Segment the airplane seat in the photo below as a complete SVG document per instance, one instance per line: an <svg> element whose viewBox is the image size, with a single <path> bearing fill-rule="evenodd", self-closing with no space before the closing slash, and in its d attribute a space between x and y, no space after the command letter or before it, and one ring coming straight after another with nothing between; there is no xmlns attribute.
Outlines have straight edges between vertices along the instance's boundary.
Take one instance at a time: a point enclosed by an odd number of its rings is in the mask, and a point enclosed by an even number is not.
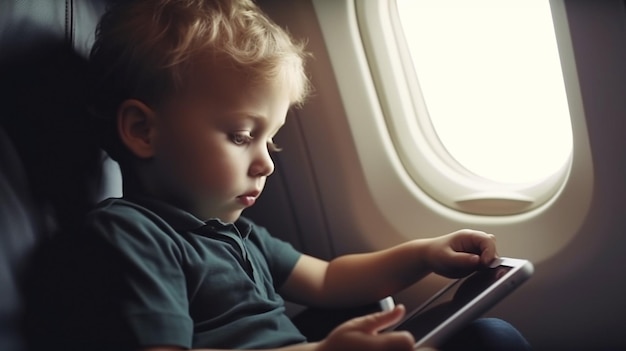
<svg viewBox="0 0 626 351"><path fill-rule="evenodd" d="M13 351L27 350L27 345L21 328L25 310L24 285L25 275L35 251L47 239L58 233L72 230L77 224L81 214L96 202L113 194L122 193L115 164L105 158L88 134L83 132L90 127L80 103L86 87L86 57L92 41L96 24L106 5L103 1L49 0L10 0L0 2L0 106L0 350Z"/></svg>
<svg viewBox="0 0 626 351"><path fill-rule="evenodd" d="M34 254L49 238L72 232L80 222L81 215L97 202L110 196L121 196L121 178L117 165L100 150L90 132L91 125L84 103L89 81L86 60L94 38L95 27L106 6L106 0L81 1L77 0L9 0L0 2L0 119L0 351L24 351L28 346L21 328L25 310L24 281L26 272L34 260ZM359 309L348 314L317 310L308 310L293 319L315 340L349 315L364 313L368 310ZM325 327L318 328L329 315L334 317Z"/></svg>
<svg viewBox="0 0 626 351"><path fill-rule="evenodd" d="M0 270L0 350L23 350L24 346L21 339L19 327L23 303L21 296L20 283L28 256L32 253L37 237L35 222L33 217L32 204L28 187L25 181L24 170L17 154L5 132L0 128Z"/></svg>

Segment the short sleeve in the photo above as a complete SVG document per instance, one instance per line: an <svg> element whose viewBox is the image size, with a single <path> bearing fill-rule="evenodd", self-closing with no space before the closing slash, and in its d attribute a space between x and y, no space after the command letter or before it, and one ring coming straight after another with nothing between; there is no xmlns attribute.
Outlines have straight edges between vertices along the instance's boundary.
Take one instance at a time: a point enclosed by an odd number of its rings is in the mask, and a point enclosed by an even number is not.
<svg viewBox="0 0 626 351"><path fill-rule="evenodd" d="M270 234L266 228L255 224L246 218L239 219L252 227L251 234L252 238L256 243L266 260L270 270L275 287L278 288L286 281L302 254L298 251L289 243L274 237Z"/></svg>
<svg viewBox="0 0 626 351"><path fill-rule="evenodd" d="M176 241L176 232L160 218L147 210L133 204L112 202L102 206L88 216L86 234L92 236L108 248L118 270L110 273L122 275L116 280L121 286L107 288L116 291L110 295L119 301L111 301L123 323L128 328L129 338L135 345L126 345L130 348L161 345L176 346L187 348L191 347L193 331L193 323L189 315L185 278L181 263L181 250Z"/></svg>

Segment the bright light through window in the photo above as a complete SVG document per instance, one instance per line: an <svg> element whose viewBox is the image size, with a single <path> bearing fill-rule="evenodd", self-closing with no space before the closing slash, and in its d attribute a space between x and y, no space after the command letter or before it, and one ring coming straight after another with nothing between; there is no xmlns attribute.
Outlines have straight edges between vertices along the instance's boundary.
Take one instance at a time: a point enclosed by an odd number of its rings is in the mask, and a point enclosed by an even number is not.
<svg viewBox="0 0 626 351"><path fill-rule="evenodd" d="M457 162L468 170L484 178L505 183L521 183L538 181L558 171L568 162L572 149L572 135L569 113L550 9L549 0L397 0L398 11L417 77L434 128L444 147Z"/></svg>

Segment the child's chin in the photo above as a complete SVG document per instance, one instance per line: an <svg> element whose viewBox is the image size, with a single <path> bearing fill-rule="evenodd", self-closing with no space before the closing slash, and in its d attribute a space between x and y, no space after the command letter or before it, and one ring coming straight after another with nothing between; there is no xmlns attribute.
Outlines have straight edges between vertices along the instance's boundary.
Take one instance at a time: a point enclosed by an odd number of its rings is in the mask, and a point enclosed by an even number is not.
<svg viewBox="0 0 626 351"><path fill-rule="evenodd" d="M222 216L219 218L222 222L227 223L233 223L237 221L241 215L242 211L243 210L239 210L232 213L226 214Z"/></svg>

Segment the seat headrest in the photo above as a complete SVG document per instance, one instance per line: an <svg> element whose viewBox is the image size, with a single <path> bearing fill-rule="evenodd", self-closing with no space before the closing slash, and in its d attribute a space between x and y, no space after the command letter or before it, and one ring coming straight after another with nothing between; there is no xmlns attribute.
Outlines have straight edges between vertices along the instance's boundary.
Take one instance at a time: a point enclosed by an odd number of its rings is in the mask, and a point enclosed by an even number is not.
<svg viewBox="0 0 626 351"><path fill-rule="evenodd" d="M0 77L0 92L0 122L13 142L23 163L36 204L50 209L50 216L57 225L68 223L79 213L104 197L121 193L118 171L107 162L107 174L103 174L103 153L99 150L95 141L88 132L90 125L85 103L89 82L87 71L87 55L93 41L97 24L106 7L106 1L38 0L9 0L0 2Z"/></svg>
<svg viewBox="0 0 626 351"><path fill-rule="evenodd" d="M78 1L66 0L52 0L48 1L32 0L8 0L0 2L0 55L0 61L12 56L28 52L41 43L63 43L72 48L83 57L87 57L94 40L94 35L97 23L106 8L107 1L103 0Z"/></svg>

